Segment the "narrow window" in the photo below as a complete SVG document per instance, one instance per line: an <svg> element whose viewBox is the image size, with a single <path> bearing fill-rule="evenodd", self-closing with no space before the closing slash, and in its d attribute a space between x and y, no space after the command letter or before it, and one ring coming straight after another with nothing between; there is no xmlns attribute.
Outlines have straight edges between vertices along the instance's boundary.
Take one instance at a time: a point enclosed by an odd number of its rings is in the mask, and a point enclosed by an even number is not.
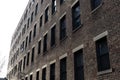
<svg viewBox="0 0 120 80"><path fill-rule="evenodd" d="M52 13L53 15L56 11L56 0L52 0Z"/></svg>
<svg viewBox="0 0 120 80"><path fill-rule="evenodd" d="M77 80L84 80L84 72L83 59L83 52L84 51L80 50L74 53L74 79Z"/></svg>
<svg viewBox="0 0 120 80"><path fill-rule="evenodd" d="M33 80L33 75L30 75L30 80Z"/></svg>
<svg viewBox="0 0 120 80"><path fill-rule="evenodd" d="M27 48L28 40L28 35L26 38L25 49Z"/></svg>
<svg viewBox="0 0 120 80"><path fill-rule="evenodd" d="M34 12L32 12L31 17L31 22L33 22L33 16Z"/></svg>
<svg viewBox="0 0 120 80"><path fill-rule="evenodd" d="M29 43L31 43L31 41L32 31L30 31L29 36Z"/></svg>
<svg viewBox="0 0 120 80"><path fill-rule="evenodd" d="M43 15L41 15L40 20L40 27L42 27L42 21Z"/></svg>
<svg viewBox="0 0 120 80"><path fill-rule="evenodd" d="M47 50L47 33L44 37L43 48L43 52L46 52Z"/></svg>
<svg viewBox="0 0 120 80"><path fill-rule="evenodd" d="M47 7L45 11L45 24L48 20L49 12L49 7Z"/></svg>
<svg viewBox="0 0 120 80"><path fill-rule="evenodd" d="M24 58L23 69L24 70L25 69L26 59L26 55Z"/></svg>
<svg viewBox="0 0 120 80"><path fill-rule="evenodd" d="M37 2L35 9L35 17L37 15L38 11L38 4Z"/></svg>
<svg viewBox="0 0 120 80"><path fill-rule="evenodd" d="M62 19L60 21L60 40L63 40L66 36L66 16L62 17Z"/></svg>
<svg viewBox="0 0 120 80"><path fill-rule="evenodd" d="M25 77L25 80L28 80L28 77Z"/></svg>
<svg viewBox="0 0 120 80"><path fill-rule="evenodd" d="M55 80L55 63L54 63L50 65L50 80Z"/></svg>
<svg viewBox="0 0 120 80"><path fill-rule="evenodd" d="M102 38L97 41L96 42L96 49L97 57L97 61L98 71L103 71L111 68L110 67L109 53L107 41L107 39L108 38L104 37Z"/></svg>
<svg viewBox="0 0 120 80"><path fill-rule="evenodd" d="M29 28L30 17L29 19L28 17L27 24L27 28Z"/></svg>
<svg viewBox="0 0 120 80"><path fill-rule="evenodd" d="M43 0L41 0L41 5L43 2Z"/></svg>
<svg viewBox="0 0 120 80"><path fill-rule="evenodd" d="M78 1L72 8L72 27L73 25L72 30L75 30L79 28L81 24L80 15L80 6Z"/></svg>
<svg viewBox="0 0 120 80"><path fill-rule="evenodd" d="M46 69L45 67L42 71L42 80L46 80Z"/></svg>
<svg viewBox="0 0 120 80"><path fill-rule="evenodd" d="M67 68L66 63L66 57L60 60L60 80L67 80L67 75L66 66Z"/></svg>
<svg viewBox="0 0 120 80"><path fill-rule="evenodd" d="M64 3L66 1L64 0L60 0L60 5Z"/></svg>
<svg viewBox="0 0 120 80"><path fill-rule="evenodd" d="M39 80L39 71L37 71L36 74L36 80Z"/></svg>
<svg viewBox="0 0 120 80"><path fill-rule="evenodd" d="M93 10L98 7L101 3L101 0L91 0L91 9Z"/></svg>
<svg viewBox="0 0 120 80"><path fill-rule="evenodd" d="M41 39L38 43L38 54L42 53L41 52Z"/></svg>
<svg viewBox="0 0 120 80"><path fill-rule="evenodd" d="M29 64L29 60L30 52L28 52L27 55L27 65L26 63L27 67Z"/></svg>
<svg viewBox="0 0 120 80"><path fill-rule="evenodd" d="M32 64L34 62L34 58L35 48L34 46L32 49L31 61Z"/></svg>
<svg viewBox="0 0 120 80"><path fill-rule="evenodd" d="M54 26L51 30L51 47L55 45L55 27L57 26Z"/></svg>
<svg viewBox="0 0 120 80"><path fill-rule="evenodd" d="M35 24L34 27L33 38L36 36L36 28L37 24Z"/></svg>

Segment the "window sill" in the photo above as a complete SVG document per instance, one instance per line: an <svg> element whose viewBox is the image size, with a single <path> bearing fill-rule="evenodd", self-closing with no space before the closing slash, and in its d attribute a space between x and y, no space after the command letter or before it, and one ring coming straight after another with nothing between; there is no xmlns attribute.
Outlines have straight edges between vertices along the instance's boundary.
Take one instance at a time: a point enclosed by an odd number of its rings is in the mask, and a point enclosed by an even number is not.
<svg viewBox="0 0 120 80"><path fill-rule="evenodd" d="M113 72L113 69L112 68L110 69L98 72L97 75L101 75Z"/></svg>
<svg viewBox="0 0 120 80"><path fill-rule="evenodd" d="M99 6L92 10L90 14L92 14L98 10L104 3L102 2Z"/></svg>
<svg viewBox="0 0 120 80"><path fill-rule="evenodd" d="M71 31L74 33L78 30L84 25L82 23L80 26L73 30Z"/></svg>

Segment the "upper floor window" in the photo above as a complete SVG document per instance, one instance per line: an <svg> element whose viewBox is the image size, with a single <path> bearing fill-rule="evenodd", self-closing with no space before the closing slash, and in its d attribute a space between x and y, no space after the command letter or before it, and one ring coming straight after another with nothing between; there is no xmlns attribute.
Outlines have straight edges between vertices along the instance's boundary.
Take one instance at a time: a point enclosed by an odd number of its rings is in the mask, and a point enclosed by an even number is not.
<svg viewBox="0 0 120 80"><path fill-rule="evenodd" d="M36 74L36 80L39 80L39 71L37 71Z"/></svg>
<svg viewBox="0 0 120 80"><path fill-rule="evenodd" d="M34 27L33 37L37 36L36 35L36 28L37 24L35 24Z"/></svg>
<svg viewBox="0 0 120 80"><path fill-rule="evenodd" d="M54 63L50 65L50 80L55 80L55 63Z"/></svg>
<svg viewBox="0 0 120 80"><path fill-rule="evenodd" d="M41 50L41 39L38 43L38 54L40 54Z"/></svg>
<svg viewBox="0 0 120 80"><path fill-rule="evenodd" d="M47 7L45 11L45 24L48 20L49 12L49 7Z"/></svg>
<svg viewBox="0 0 120 80"><path fill-rule="evenodd" d="M60 0L60 5L64 3L66 1L64 0Z"/></svg>
<svg viewBox="0 0 120 80"><path fill-rule="evenodd" d="M42 73L42 80L46 80L46 68L43 68Z"/></svg>
<svg viewBox="0 0 120 80"><path fill-rule="evenodd" d="M29 28L30 17L29 19L28 17L27 24L27 28Z"/></svg>
<svg viewBox="0 0 120 80"><path fill-rule="evenodd" d="M23 69L25 69L26 60L26 56L25 55L23 65Z"/></svg>
<svg viewBox="0 0 120 80"><path fill-rule="evenodd" d="M26 38L25 49L27 48L28 40L28 35Z"/></svg>
<svg viewBox="0 0 120 80"><path fill-rule="evenodd" d="M30 31L29 36L29 43L31 43L31 41L32 31Z"/></svg>
<svg viewBox="0 0 120 80"><path fill-rule="evenodd" d="M54 14L56 10L56 0L52 0L52 14Z"/></svg>
<svg viewBox="0 0 120 80"><path fill-rule="evenodd" d="M28 77L25 77L25 80L28 80Z"/></svg>
<svg viewBox="0 0 120 80"><path fill-rule="evenodd" d="M29 51L27 54L27 61L26 65L28 66L29 65L29 61L30 53Z"/></svg>
<svg viewBox="0 0 120 80"><path fill-rule="evenodd" d="M43 0L41 0L41 5L43 2Z"/></svg>
<svg viewBox="0 0 120 80"><path fill-rule="evenodd" d="M35 9L35 17L37 15L38 11L38 4L37 2Z"/></svg>
<svg viewBox="0 0 120 80"><path fill-rule="evenodd" d="M47 50L47 33L44 37L43 46L43 52L46 52Z"/></svg>
<svg viewBox="0 0 120 80"><path fill-rule="evenodd" d="M33 75L30 75L30 80L33 80Z"/></svg>
<svg viewBox="0 0 120 80"><path fill-rule="evenodd" d="M51 30L51 47L55 45L55 30L56 26L54 26Z"/></svg>
<svg viewBox="0 0 120 80"><path fill-rule="evenodd" d="M91 9L93 10L98 7L101 3L101 0L91 0Z"/></svg>
<svg viewBox="0 0 120 80"><path fill-rule="evenodd" d="M42 27L42 23L43 15L41 15L40 20L40 24L39 22L40 27Z"/></svg>
<svg viewBox="0 0 120 80"><path fill-rule="evenodd" d="M63 40L66 36L66 16L63 16L60 20L60 40Z"/></svg>
<svg viewBox="0 0 120 80"><path fill-rule="evenodd" d="M102 71L105 70L110 69L110 66L109 53L107 41L107 38L105 37L102 38L96 41L96 45L97 59L98 71Z"/></svg>
<svg viewBox="0 0 120 80"><path fill-rule="evenodd" d="M31 17L31 22L33 22L33 16L34 12L32 12Z"/></svg>
<svg viewBox="0 0 120 80"><path fill-rule="evenodd" d="M31 61L32 64L34 61L34 57L35 51L35 47L33 47L32 50Z"/></svg>
<svg viewBox="0 0 120 80"><path fill-rule="evenodd" d="M81 23L80 16L80 9L79 0L72 8L72 27L73 25L72 30L76 30L79 26L80 28Z"/></svg>

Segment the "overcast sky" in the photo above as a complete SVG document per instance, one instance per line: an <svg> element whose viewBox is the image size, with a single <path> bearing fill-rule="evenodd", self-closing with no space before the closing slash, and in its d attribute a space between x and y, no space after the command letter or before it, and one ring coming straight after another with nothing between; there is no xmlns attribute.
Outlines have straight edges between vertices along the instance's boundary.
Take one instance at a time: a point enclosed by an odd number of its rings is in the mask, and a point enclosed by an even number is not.
<svg viewBox="0 0 120 80"><path fill-rule="evenodd" d="M26 7L29 0L1 0L0 3L0 62L3 61L4 56L8 57L10 49L10 47L11 39L15 29L16 29L18 23L25 9L25 7ZM4 66L4 70L3 68L1 72L0 70L0 77L5 77L7 70L7 66Z"/></svg>

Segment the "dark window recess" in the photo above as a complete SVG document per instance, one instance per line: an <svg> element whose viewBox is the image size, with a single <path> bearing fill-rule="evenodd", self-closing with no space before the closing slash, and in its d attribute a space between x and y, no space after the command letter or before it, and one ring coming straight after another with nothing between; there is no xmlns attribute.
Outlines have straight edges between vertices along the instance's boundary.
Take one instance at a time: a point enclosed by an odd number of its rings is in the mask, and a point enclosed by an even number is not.
<svg viewBox="0 0 120 80"><path fill-rule="evenodd" d="M46 80L46 69L45 67L42 71L42 80Z"/></svg>
<svg viewBox="0 0 120 80"><path fill-rule="evenodd" d="M20 47L21 52L25 51L24 50L24 41L23 41Z"/></svg>
<svg viewBox="0 0 120 80"><path fill-rule="evenodd" d="M27 56L27 61L26 65L28 66L29 64L29 59L30 53L28 51Z"/></svg>
<svg viewBox="0 0 120 80"><path fill-rule="evenodd" d="M34 12L32 12L31 17L31 22L33 22L33 16Z"/></svg>
<svg viewBox="0 0 120 80"><path fill-rule="evenodd" d="M78 1L72 8L72 27L73 25L72 30L78 29L76 28L80 27L81 23L80 16L80 6Z"/></svg>
<svg viewBox="0 0 120 80"><path fill-rule="evenodd" d="M37 15L38 11L38 4L37 2L35 9L35 17Z"/></svg>
<svg viewBox="0 0 120 80"><path fill-rule="evenodd" d="M63 40L66 36L66 16L64 16L60 21L60 40Z"/></svg>
<svg viewBox="0 0 120 80"><path fill-rule="evenodd" d="M52 0L52 14L54 14L56 10L56 0Z"/></svg>
<svg viewBox="0 0 120 80"><path fill-rule="evenodd" d="M29 43L31 43L31 41L32 31L30 31L29 36Z"/></svg>
<svg viewBox="0 0 120 80"><path fill-rule="evenodd" d="M37 36L36 35L36 28L37 24L35 24L34 27L33 37Z"/></svg>
<svg viewBox="0 0 120 80"><path fill-rule="evenodd" d="M66 63L66 57L60 60L60 80L67 80L67 75L66 66L67 68Z"/></svg>
<svg viewBox="0 0 120 80"><path fill-rule="evenodd" d="M28 77L25 77L25 80L28 80Z"/></svg>
<svg viewBox="0 0 120 80"><path fill-rule="evenodd" d="M74 53L74 80L84 80L84 70L83 57L83 52L84 51L80 50Z"/></svg>
<svg viewBox="0 0 120 80"><path fill-rule="evenodd" d="M26 59L26 55L24 58L23 69L25 69Z"/></svg>
<svg viewBox="0 0 120 80"><path fill-rule="evenodd" d="M28 35L26 38L25 49L27 48L28 40Z"/></svg>
<svg viewBox="0 0 120 80"><path fill-rule="evenodd" d="M43 0L41 0L41 5L43 2Z"/></svg>
<svg viewBox="0 0 120 80"><path fill-rule="evenodd" d="M93 10L98 7L101 3L101 0L91 0L91 9Z"/></svg>
<svg viewBox="0 0 120 80"><path fill-rule="evenodd" d="M55 32L56 26L54 26L51 30L51 47L55 45Z"/></svg>
<svg viewBox="0 0 120 80"><path fill-rule="evenodd" d="M39 24L41 28L42 26L42 20L43 16L41 16L40 19L40 24Z"/></svg>
<svg viewBox="0 0 120 80"><path fill-rule="evenodd" d="M64 3L66 1L64 0L60 0L60 5Z"/></svg>
<svg viewBox="0 0 120 80"><path fill-rule="evenodd" d="M36 80L39 80L39 71L37 71L36 74Z"/></svg>
<svg viewBox="0 0 120 80"><path fill-rule="evenodd" d="M29 28L29 26L30 18L28 18L27 24L27 28Z"/></svg>
<svg viewBox="0 0 120 80"><path fill-rule="evenodd" d="M34 58L35 48L34 46L32 49L31 61L33 63L34 62Z"/></svg>
<svg viewBox="0 0 120 80"><path fill-rule="evenodd" d="M50 65L50 80L55 80L55 63L54 63Z"/></svg>
<svg viewBox="0 0 120 80"><path fill-rule="evenodd" d="M46 52L47 50L47 33L44 37L43 48L43 52Z"/></svg>
<svg viewBox="0 0 120 80"><path fill-rule="evenodd" d="M33 75L30 75L30 80L33 80Z"/></svg>
<svg viewBox="0 0 120 80"><path fill-rule="evenodd" d="M97 41L96 42L96 49L97 57L97 61L98 71L103 71L109 69L110 69L110 66L109 53L107 41L107 38L105 37L103 38L102 38Z"/></svg>
<svg viewBox="0 0 120 80"><path fill-rule="evenodd" d="M38 54L42 53L41 52L41 39L38 43Z"/></svg>
<svg viewBox="0 0 120 80"><path fill-rule="evenodd" d="M47 7L45 11L45 24L48 20L49 12L49 7Z"/></svg>

